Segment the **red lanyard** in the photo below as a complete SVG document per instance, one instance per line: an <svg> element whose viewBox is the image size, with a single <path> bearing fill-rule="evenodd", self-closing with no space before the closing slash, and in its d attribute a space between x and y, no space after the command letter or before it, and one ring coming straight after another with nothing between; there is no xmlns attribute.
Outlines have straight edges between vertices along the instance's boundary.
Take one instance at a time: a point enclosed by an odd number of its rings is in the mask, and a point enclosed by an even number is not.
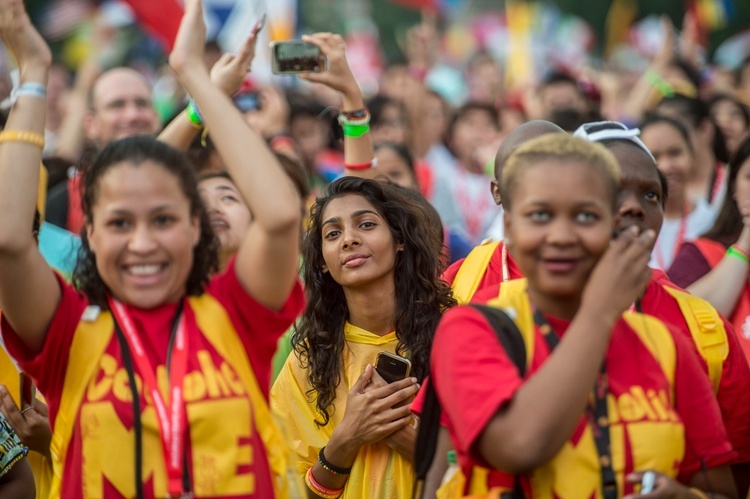
<svg viewBox="0 0 750 499"><path fill-rule="evenodd" d="M713 183L710 194L709 203L713 204L718 194L724 183L726 172L727 167L721 162L717 160L715 175Z"/></svg>
<svg viewBox="0 0 750 499"><path fill-rule="evenodd" d="M683 215L680 221L680 225L678 230L677 239L672 251L672 258L670 265L675 259L680 249L684 242L687 222L690 209L689 204L686 200L683 211ZM654 247L654 255L658 267L666 272L668 269L663 259L663 252L659 251Z"/></svg>
<svg viewBox="0 0 750 499"><path fill-rule="evenodd" d="M186 423L186 415L183 397L183 381L186 374L188 351L188 340L186 332L184 314L180 313L175 319L177 324L174 347L171 358L169 375L170 383L170 405L166 404L159 389L155 374L136 329L125 307L117 300L109 298L110 309L116 322L121 328L136 362L143 381L151 396L152 402L156 410L158 423L160 428L168 478L168 489L169 497L179 497L183 494L182 473L182 460L184 449L184 438Z"/></svg>

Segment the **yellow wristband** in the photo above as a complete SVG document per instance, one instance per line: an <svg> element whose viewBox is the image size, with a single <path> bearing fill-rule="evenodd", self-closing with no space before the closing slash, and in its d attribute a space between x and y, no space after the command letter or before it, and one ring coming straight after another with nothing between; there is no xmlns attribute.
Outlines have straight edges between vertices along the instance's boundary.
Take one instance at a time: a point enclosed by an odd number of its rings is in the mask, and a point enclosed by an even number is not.
<svg viewBox="0 0 750 499"><path fill-rule="evenodd" d="M692 494L700 498L701 499L709 499L709 496L704 492L694 487L692 487L689 489Z"/></svg>
<svg viewBox="0 0 750 499"><path fill-rule="evenodd" d="M0 132L0 143L5 142L23 142L38 146L42 149L45 144L45 140L42 134L29 131L8 130Z"/></svg>

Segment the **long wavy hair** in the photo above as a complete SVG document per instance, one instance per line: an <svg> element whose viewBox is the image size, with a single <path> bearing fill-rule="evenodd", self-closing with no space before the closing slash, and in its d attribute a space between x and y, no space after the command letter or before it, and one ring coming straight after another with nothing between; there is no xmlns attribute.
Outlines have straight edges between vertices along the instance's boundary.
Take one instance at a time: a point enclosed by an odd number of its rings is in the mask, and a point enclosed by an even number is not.
<svg viewBox="0 0 750 499"><path fill-rule="evenodd" d="M750 135L748 135L739 145L728 164L728 185L725 197L717 218L712 227L703 237L722 243L728 246L737 241L744 226L742 217L734 195L738 174L744 163L750 159Z"/></svg>
<svg viewBox="0 0 750 499"><path fill-rule="evenodd" d="M137 167L149 160L157 163L177 178L182 191L189 200L191 215L200 218L200 238L198 243L193 249L193 264L186 283L186 291L188 295L201 295L211 275L218 269L218 242L213 233L208 216L198 192L196 178L191 164L184 154L148 136L133 136L116 141L106 146L99 154L91 166L84 172L81 183L81 206L87 225L94 222L93 209L99 196L99 183L103 175L112 168L123 163L127 163ZM85 226L81 232L81 244L73 274L73 282L76 288L85 294L91 303L107 309L107 285L102 279L97 268L96 256L91 250L87 236L87 231Z"/></svg>
<svg viewBox="0 0 750 499"><path fill-rule="evenodd" d="M434 333L443 312L456 303L447 284L439 278L443 269L442 258L442 240L430 220L424 205L400 187L367 179L345 177L330 183L312 207L310 220L303 243L302 252L304 258L303 277L306 284L307 306L292 335L295 352L304 368L308 369L308 379L312 389L308 395L316 398L316 407L321 419L315 421L318 426L327 426L335 408L335 391L341 381L342 357L345 348L344 327L349 315L343 288L327 273L323 273L322 230L323 214L328 204L334 199L353 194L364 197L384 218L395 241L403 244L403 251L397 252L394 272L396 308L395 329L398 340L396 351L399 355L409 357L412 363L412 374L421 380L428 374L430 350Z"/></svg>

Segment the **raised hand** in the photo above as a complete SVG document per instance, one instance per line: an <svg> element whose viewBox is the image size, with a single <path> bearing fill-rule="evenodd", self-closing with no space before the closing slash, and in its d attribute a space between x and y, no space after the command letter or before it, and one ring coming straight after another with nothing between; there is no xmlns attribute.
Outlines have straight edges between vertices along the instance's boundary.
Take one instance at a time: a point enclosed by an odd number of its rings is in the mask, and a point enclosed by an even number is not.
<svg viewBox="0 0 750 499"><path fill-rule="evenodd" d="M312 35L303 35L302 40L317 46L328 59L328 69L319 73L303 73L298 76L304 80L325 85L341 93L345 98L356 95L361 95L360 89L353 75L346 59L344 38L337 34L327 33L317 33Z"/></svg>
<svg viewBox="0 0 750 499"><path fill-rule="evenodd" d="M52 59L50 50L46 43L32 24L25 9L23 0L0 0L0 36L16 58L22 78L27 75L27 72L37 68L47 69L51 64Z"/></svg>
<svg viewBox="0 0 750 499"><path fill-rule="evenodd" d="M404 52L408 61L411 66L427 70L435 64L437 57L439 39L438 41L437 22L435 13L427 10L423 10L421 23L409 29L406 34Z"/></svg>
<svg viewBox="0 0 750 499"><path fill-rule="evenodd" d="M169 66L180 76L192 71L207 73L203 60L206 32L206 28L203 17L202 0L186 0L184 7L185 11L169 59Z"/></svg>
<svg viewBox="0 0 750 499"><path fill-rule="evenodd" d="M211 69L210 74L212 82L226 94L230 96L236 93L240 88L251 68L255 55L255 51L257 39L257 31L254 29L245 41L237 54L233 55L227 53L223 54Z"/></svg>

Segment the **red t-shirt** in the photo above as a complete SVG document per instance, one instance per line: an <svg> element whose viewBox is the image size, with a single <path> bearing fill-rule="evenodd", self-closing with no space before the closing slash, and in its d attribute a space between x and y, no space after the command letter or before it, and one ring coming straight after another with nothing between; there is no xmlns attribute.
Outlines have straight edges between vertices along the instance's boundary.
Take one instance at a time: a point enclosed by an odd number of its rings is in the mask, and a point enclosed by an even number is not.
<svg viewBox="0 0 750 499"><path fill-rule="evenodd" d="M242 497L265 498L274 496L263 441L254 429L250 400L237 374L199 331L192 310L186 304L185 312L189 353L184 387L189 433L186 444L191 482L197 497ZM117 335L113 335L84 394L78 414L75 429L67 451L62 480L62 498L92 497L115 498L134 496L134 450L132 397ZM278 339L295 319L303 307L304 297L299 282L280 311L272 311L260 304L243 289L231 263L227 270L211 279L206 291L224 308L246 351L254 374L267 401L270 386L271 362ZM6 344L23 369L32 375L49 403L50 421L53 425L59 409L72 339L82 314L88 305L86 297L61 280L62 296L41 351L36 355L27 349L3 317L2 328ZM127 307L142 340L151 365L156 366L157 378L164 394L168 383L165 362L171 326L177 304L172 303L147 311ZM143 477L145 497L163 497L166 493L164 456L155 411L141 391L140 404L143 429Z"/></svg>
<svg viewBox="0 0 750 499"><path fill-rule="evenodd" d="M609 406L620 408L610 412L613 465L622 484L624 475L639 469L638 463L666 462L685 481L700 468L702 460L710 467L726 464L734 458L710 384L693 351L680 334L673 334L677 358L674 399L670 393L670 387L661 367L637 335L624 321L620 320L615 327L606 357L610 396ZM448 417L448 428L459 455L459 461L466 474L475 463L481 466L485 463L477 451L476 441L491 419L503 405L511 402L514 395L524 382L481 313L469 307L457 307L446 313L437 330L432 350L431 372L441 404ZM576 487L575 497L590 497L600 484L597 455L583 414L578 426L560 454L553 461L561 460L544 485L555 491L564 481L566 487ZM546 341L536 329L534 354L529 374L539 370L550 354ZM491 486L509 486L507 474L492 472L487 483ZM684 425L685 455L680 461L677 442L680 434L680 425ZM554 329L564 335L568 322L548 318ZM589 467L575 466L575 471L565 468L568 459L595 464ZM654 394L662 401L661 408L654 405L645 394ZM674 400L674 414L668 408L666 400ZM541 494L551 495L551 490L537 490ZM632 486L626 486L624 492L633 493Z"/></svg>
<svg viewBox="0 0 750 499"><path fill-rule="evenodd" d="M733 327L726 319L722 318L729 346L729 353L723 364L722 376L716 396L729 439L733 447L739 454L739 462L750 461L750 389L750 367L746 361ZM678 331L687 338L705 372L709 371L706 361L699 355L687 323L677 301L665 290L663 286L652 280L649 284L641 301L642 312L656 317L664 322L674 326L673 331ZM672 283L671 287L679 288Z"/></svg>

